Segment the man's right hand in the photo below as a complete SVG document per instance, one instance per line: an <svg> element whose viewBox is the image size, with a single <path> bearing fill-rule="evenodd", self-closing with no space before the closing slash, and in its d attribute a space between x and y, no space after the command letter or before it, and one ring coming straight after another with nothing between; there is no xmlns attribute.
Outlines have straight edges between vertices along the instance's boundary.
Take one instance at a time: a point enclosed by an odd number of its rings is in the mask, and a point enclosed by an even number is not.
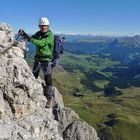
<svg viewBox="0 0 140 140"><path fill-rule="evenodd" d="M30 36L27 35L23 29L20 29L18 32L19 35L23 36L26 40L30 42L31 39Z"/></svg>

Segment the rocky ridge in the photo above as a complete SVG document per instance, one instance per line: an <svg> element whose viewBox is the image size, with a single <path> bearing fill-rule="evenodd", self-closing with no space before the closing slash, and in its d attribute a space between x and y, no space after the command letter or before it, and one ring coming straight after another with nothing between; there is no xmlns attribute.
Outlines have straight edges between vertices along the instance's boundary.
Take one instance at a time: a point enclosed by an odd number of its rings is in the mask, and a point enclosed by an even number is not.
<svg viewBox="0 0 140 140"><path fill-rule="evenodd" d="M64 107L63 100L61 95L58 90L54 87L54 99L53 107L50 109L45 108L47 100L43 93L44 93L43 85L44 81L41 79L35 79L30 68L24 58L24 51L26 47L25 45L25 41L15 41L11 26L5 23L0 23L0 140L98 140L97 134L94 128L89 125L85 122L80 121L79 117L74 111L69 108Z"/></svg>

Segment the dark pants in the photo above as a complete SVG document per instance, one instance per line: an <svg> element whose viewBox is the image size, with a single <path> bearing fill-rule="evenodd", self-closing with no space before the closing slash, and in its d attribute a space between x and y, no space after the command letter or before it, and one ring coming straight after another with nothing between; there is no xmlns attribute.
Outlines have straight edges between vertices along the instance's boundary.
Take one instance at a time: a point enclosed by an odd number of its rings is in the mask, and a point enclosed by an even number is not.
<svg viewBox="0 0 140 140"><path fill-rule="evenodd" d="M51 76L52 74L52 65L50 63L46 62L35 61L34 64L33 69L33 73L36 79L37 79L39 75L40 70L41 68L44 74L44 78L46 86L45 93L45 94L49 100L50 99L53 97L53 93L52 80Z"/></svg>

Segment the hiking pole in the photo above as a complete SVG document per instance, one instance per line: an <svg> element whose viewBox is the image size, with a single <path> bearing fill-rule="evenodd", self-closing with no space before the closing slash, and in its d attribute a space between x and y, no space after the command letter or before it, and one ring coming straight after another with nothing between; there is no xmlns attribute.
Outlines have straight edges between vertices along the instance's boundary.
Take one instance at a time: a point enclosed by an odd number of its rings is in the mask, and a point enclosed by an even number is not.
<svg viewBox="0 0 140 140"><path fill-rule="evenodd" d="M15 37L16 40L18 40L20 36L19 32Z"/></svg>
<svg viewBox="0 0 140 140"><path fill-rule="evenodd" d="M15 40L18 40L20 36L27 40L28 41L30 41L30 36L27 35L24 31L25 30L20 29L15 37ZM12 44L11 45L11 46L7 48L1 52L0 51L0 56L4 55L9 49L11 49L15 42ZM3 47L3 45L0 45L1 46Z"/></svg>

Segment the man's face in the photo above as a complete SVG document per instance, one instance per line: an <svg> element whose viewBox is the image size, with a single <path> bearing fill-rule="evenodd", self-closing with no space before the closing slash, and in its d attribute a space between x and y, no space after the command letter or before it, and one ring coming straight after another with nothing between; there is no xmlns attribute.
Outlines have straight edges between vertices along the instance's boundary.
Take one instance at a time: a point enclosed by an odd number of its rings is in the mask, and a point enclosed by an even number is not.
<svg viewBox="0 0 140 140"><path fill-rule="evenodd" d="M47 32L49 28L49 26L47 25L39 25L40 31L43 32Z"/></svg>

